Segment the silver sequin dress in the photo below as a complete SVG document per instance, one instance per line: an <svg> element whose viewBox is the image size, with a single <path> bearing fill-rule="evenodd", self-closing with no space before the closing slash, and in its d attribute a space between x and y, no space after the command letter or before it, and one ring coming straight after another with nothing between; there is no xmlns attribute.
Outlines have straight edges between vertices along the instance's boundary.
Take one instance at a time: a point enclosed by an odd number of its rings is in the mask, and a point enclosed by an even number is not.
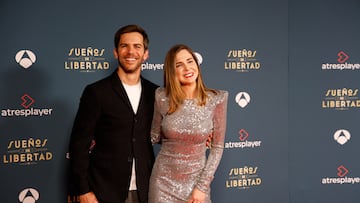
<svg viewBox="0 0 360 203"><path fill-rule="evenodd" d="M168 108L168 100L165 94L164 88L157 88L155 95L155 99L154 116L151 133L151 141L154 143L160 143L161 147L155 162L150 180L149 203L182 203L188 200L194 187L206 193L207 195L206 203L210 203L210 185L214 177L214 174L218 166L222 156L226 126L226 117L228 92L224 91L220 91L216 94L209 92L209 97L205 106L198 106L196 100L185 100L182 106L175 112L171 114L167 114ZM212 134L213 138L208 156L206 156L206 139Z"/></svg>

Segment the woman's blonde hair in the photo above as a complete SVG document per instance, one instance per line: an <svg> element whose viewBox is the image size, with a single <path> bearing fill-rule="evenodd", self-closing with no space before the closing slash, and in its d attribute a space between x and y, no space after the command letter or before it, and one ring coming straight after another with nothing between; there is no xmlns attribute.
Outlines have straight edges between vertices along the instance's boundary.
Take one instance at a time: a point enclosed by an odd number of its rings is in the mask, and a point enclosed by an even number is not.
<svg viewBox="0 0 360 203"><path fill-rule="evenodd" d="M176 78L175 67L175 58L178 52L182 50L187 50L192 56L196 62L198 69L198 77L196 80L196 89L195 89L197 97L198 105L201 106L205 105L208 97L207 92L208 90L216 94L216 90L211 89L206 87L203 81L198 60L198 59L194 53L191 48L186 45L182 44L177 44L170 49L167 53L165 58L164 67L164 86L166 94L169 99L169 104L168 115L176 111L178 107L182 104L185 99L185 94L181 87L180 81Z"/></svg>

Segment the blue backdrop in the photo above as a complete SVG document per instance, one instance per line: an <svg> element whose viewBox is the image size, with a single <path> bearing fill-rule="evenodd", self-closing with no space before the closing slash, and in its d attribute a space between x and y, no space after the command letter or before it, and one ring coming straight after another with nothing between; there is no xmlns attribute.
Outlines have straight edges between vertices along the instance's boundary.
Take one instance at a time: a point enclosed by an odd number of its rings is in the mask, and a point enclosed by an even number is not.
<svg viewBox="0 0 360 203"><path fill-rule="evenodd" d="M86 85L110 74L117 64L113 57L113 37L116 30L123 25L135 23L145 28L150 38L150 59L143 64L143 76L162 86L162 67L166 52L173 44L186 43L204 58L201 65L206 84L210 87L229 91L228 120L224 154L212 185L212 198L214 203L232 202L313 203L325 202L330 203L355 203L359 200L360 166L358 161L360 129L358 123L360 103L359 94L360 55L359 0L338 1L328 0L270 0L126 1L115 0L101 1L26 1L16 0L0 2L0 24L1 28L0 73L0 190L2 202L26 202L29 198L38 203L77 203L77 198L67 193L67 149L71 129L82 90Z"/></svg>

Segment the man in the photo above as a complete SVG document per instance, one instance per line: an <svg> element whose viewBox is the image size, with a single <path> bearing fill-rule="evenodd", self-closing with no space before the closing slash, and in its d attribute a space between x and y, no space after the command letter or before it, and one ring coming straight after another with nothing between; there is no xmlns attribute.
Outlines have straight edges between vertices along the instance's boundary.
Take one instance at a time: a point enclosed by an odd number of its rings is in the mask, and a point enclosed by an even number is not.
<svg viewBox="0 0 360 203"><path fill-rule="evenodd" d="M118 62L118 69L109 76L86 87L81 97L78 111L75 119L70 141L70 162L71 176L81 203L98 203L147 202L150 175L154 160L154 154L150 139L150 131L153 114L154 98L154 93L157 86L141 76L141 65L149 56L148 44L149 40L145 31L137 25L128 25L119 29L115 35L115 44L114 55Z"/></svg>

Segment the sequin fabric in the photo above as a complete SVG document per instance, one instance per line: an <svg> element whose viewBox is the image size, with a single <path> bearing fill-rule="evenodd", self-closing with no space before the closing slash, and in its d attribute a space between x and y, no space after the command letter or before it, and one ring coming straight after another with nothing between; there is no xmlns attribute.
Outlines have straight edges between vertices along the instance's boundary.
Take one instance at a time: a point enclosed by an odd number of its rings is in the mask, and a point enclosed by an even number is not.
<svg viewBox="0 0 360 203"><path fill-rule="evenodd" d="M157 88L155 95L154 117L151 132L151 139L152 143L160 143L161 147L155 162L150 180L149 203L182 203L188 200L194 187L208 194L205 203L210 203L210 185L214 177L214 174L220 162L222 156L226 126L226 117L228 92L224 91L220 91L216 94L208 92L209 98L205 106L198 106L196 100L185 100L176 112L167 115L168 107L168 101L163 88ZM212 140L208 155L206 157L206 141L209 135L212 135Z"/></svg>

